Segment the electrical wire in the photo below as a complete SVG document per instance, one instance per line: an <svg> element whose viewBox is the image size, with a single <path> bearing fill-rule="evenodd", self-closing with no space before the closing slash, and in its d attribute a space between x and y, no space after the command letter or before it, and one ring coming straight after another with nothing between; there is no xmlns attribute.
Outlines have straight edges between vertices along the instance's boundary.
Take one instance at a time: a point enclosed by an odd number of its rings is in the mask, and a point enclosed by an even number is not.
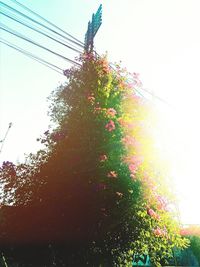
<svg viewBox="0 0 200 267"><path fill-rule="evenodd" d="M73 43L83 48L84 48L84 45L81 44L63 35L49 27L30 17L21 12L10 6L0 1L0 4L4 6L6 8L13 11L13 12L18 14L27 19L43 27L56 34Z"/></svg>
<svg viewBox="0 0 200 267"><path fill-rule="evenodd" d="M15 0L9 0L12 1L14 3L15 3L23 8L36 16L44 21L48 23L52 26L64 33L75 40L76 41L80 43L80 44L84 46L84 43L79 40L70 34L59 27L53 23L43 17L29 8Z"/></svg>
<svg viewBox="0 0 200 267"><path fill-rule="evenodd" d="M134 88L134 91L143 98L147 100L145 97L138 89ZM116 72L116 69L114 68L114 64L110 63L109 64L110 68L114 71ZM100 57L100 56L96 51L95 53Z"/></svg>
<svg viewBox="0 0 200 267"><path fill-rule="evenodd" d="M1 38L0 37L0 42L9 47L21 53L34 60L55 71L58 72L58 73L63 75L63 69L37 56L17 46Z"/></svg>
<svg viewBox="0 0 200 267"><path fill-rule="evenodd" d="M50 49L46 47L39 44L40 43L35 42L32 40L19 33L16 31L14 31L5 25L1 23L0 24L0 29L1 29L13 35L26 41L43 49L63 59L73 64L75 64L79 66L80 66L82 65L78 63L73 60L70 59L66 57L61 55L62 54L57 53Z"/></svg>
<svg viewBox="0 0 200 267"><path fill-rule="evenodd" d="M152 96L152 97L157 99L167 105L171 107L172 107L172 105L162 98L158 96L146 89L142 87L141 86L141 90L145 91L146 92Z"/></svg>
<svg viewBox="0 0 200 267"><path fill-rule="evenodd" d="M71 47L75 49L77 49L77 46L71 43L65 39L51 32L49 32L49 31L42 28L37 25L33 24L32 26L30 22L30 21L21 17L20 16L20 20L18 15L17 17L17 15L12 13L13 12L5 11L7 13L3 13L10 16L15 19L20 21L22 23L29 25L31 25L31 27L39 31L41 31L41 32L49 35L50 33L50 36L57 40L62 41L60 42L65 42L67 44Z"/></svg>
<svg viewBox="0 0 200 267"><path fill-rule="evenodd" d="M81 51L77 50L77 49L67 45L60 41L39 30L32 27L23 22L18 19L12 17L7 14L0 12L0 14L1 14L25 26L55 41L71 49L76 52L81 53ZM15 0L10 0L13 2L17 4L26 10L38 17L44 21L48 23L52 26L56 28L69 36L78 42L79 42L79 44L75 43L75 44L80 45L80 44L84 45L83 43L76 38L71 35L60 28L54 24L44 18L37 13L33 11L24 5ZM0 1L0 4L2 4L9 9L32 21L32 22L36 23L45 28L65 38L65 36L61 35L57 32L35 20L31 18L19 11ZM42 48L48 50L46 51L52 52L59 56L68 60L72 63L72 61L71 60L64 57L34 42L27 38L17 35L19 38L22 38L27 41L31 42L36 45L37 45ZM160 97L150 92L146 89L142 87L140 89L146 92L155 98L156 98L162 102L170 106L170 104L166 101ZM144 96L139 90L135 89L136 92L140 95L145 98ZM80 65L80 64L74 62L73 63ZM73 40L69 39L67 39L71 41ZM112 65L111 68L113 68Z"/></svg>
<svg viewBox="0 0 200 267"><path fill-rule="evenodd" d="M145 99L148 100L140 91L142 90L158 100L171 107L173 106L166 101L160 97L152 93L148 90L144 88L141 86L137 89L135 87L134 90L141 96ZM109 65L111 68L112 69L115 71L116 71L113 64L111 62ZM97 55L99 56L98 53Z"/></svg>
<svg viewBox="0 0 200 267"><path fill-rule="evenodd" d="M5 135L4 137L0 142L2 143L0 149L0 153L1 153L6 139L10 129L12 126L13 125L12 122L10 122Z"/></svg>
<svg viewBox="0 0 200 267"><path fill-rule="evenodd" d="M23 25L24 26L25 26L41 34L54 41L62 45L63 45L68 48L76 52L81 53L82 53L81 51L74 48L58 40L43 32L30 26L23 22L11 16L0 11L0 15L1 14Z"/></svg>

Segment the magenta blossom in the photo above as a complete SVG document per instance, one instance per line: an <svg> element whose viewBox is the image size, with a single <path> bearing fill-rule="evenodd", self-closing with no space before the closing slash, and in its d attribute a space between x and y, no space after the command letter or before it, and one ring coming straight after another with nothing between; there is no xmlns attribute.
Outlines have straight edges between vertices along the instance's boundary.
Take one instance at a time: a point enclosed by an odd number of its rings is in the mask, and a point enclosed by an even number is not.
<svg viewBox="0 0 200 267"><path fill-rule="evenodd" d="M163 197L158 195L157 197L158 205L158 209L163 210L167 210L167 200Z"/></svg>
<svg viewBox="0 0 200 267"><path fill-rule="evenodd" d="M100 162L103 162L107 160L108 159L106 155L104 154L102 155L100 155L99 158Z"/></svg>
<svg viewBox="0 0 200 267"><path fill-rule="evenodd" d="M87 95L87 100L92 104L94 104L95 98L94 96L90 95L88 97Z"/></svg>
<svg viewBox="0 0 200 267"><path fill-rule="evenodd" d="M134 155L133 156L125 157L124 162L127 163L132 163L138 167L138 166L142 164L143 160L144 159L140 156Z"/></svg>
<svg viewBox="0 0 200 267"><path fill-rule="evenodd" d="M94 109L94 113L95 113L99 114L102 110L102 108L100 107L95 107Z"/></svg>
<svg viewBox="0 0 200 267"><path fill-rule="evenodd" d="M160 220L160 216L152 209L150 208L148 209L147 210L147 214L153 218L158 220L159 218Z"/></svg>
<svg viewBox="0 0 200 267"><path fill-rule="evenodd" d="M134 137L130 136L126 135L128 136L125 136L122 140L122 142L126 145L135 145L136 143L136 141Z"/></svg>
<svg viewBox="0 0 200 267"><path fill-rule="evenodd" d="M132 163L129 165L129 169L132 174L134 174L137 170L138 167L136 167L138 166Z"/></svg>
<svg viewBox="0 0 200 267"><path fill-rule="evenodd" d="M107 115L112 116L110 117L114 117L117 113L115 109L113 108L108 108L107 111Z"/></svg>
<svg viewBox="0 0 200 267"><path fill-rule="evenodd" d="M153 230L153 233L157 236L162 236L164 234L162 228L161 230L158 226L157 228Z"/></svg>
<svg viewBox="0 0 200 267"><path fill-rule="evenodd" d="M114 121L110 120L106 125L105 128L110 132L114 130L115 130L115 125Z"/></svg>
<svg viewBox="0 0 200 267"><path fill-rule="evenodd" d="M127 122L122 118L118 118L118 120L119 124L123 127L126 127L127 126Z"/></svg>

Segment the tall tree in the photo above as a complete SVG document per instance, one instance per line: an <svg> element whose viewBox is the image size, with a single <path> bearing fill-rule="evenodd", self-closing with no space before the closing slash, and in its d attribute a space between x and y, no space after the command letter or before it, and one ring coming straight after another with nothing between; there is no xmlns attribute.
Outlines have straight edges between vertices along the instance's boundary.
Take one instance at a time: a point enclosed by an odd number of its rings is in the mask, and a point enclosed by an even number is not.
<svg viewBox="0 0 200 267"><path fill-rule="evenodd" d="M68 242L66 233L71 233L71 240L74 236L74 245L63 261L68 262L70 266L101 266L131 266L133 255L149 255L152 263L156 266L172 255L173 246L184 247L186 243L179 234L178 225L169 211L168 206L169 199L165 189L164 175L158 161L155 156L155 148L149 133L149 128L153 127L150 117L150 109L149 104L136 94L135 90L141 83L136 73L131 75L125 70L116 64L115 69L111 68L105 57L98 57L91 54L86 54L80 59L83 65L79 68L72 68L66 71L67 82L55 90L50 97L51 103L49 114L54 125L54 130L48 130L39 139L46 148L27 158L26 164L14 165L8 162L1 167L1 176L6 184L5 196L19 206L36 207L41 207L52 210L55 214L45 218L55 218L58 222L62 222L62 227L53 230L67 238L61 242ZM51 225L51 221L45 220L47 230Z"/></svg>

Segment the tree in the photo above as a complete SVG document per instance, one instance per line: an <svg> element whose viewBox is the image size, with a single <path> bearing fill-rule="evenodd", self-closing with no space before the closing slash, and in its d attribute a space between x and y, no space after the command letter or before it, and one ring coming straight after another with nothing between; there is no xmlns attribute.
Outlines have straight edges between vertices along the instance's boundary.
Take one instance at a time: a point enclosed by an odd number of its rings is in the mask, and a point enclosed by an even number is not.
<svg viewBox="0 0 200 267"><path fill-rule="evenodd" d="M190 245L191 249L196 257L198 261L198 262L200 266L200 236L192 236L188 239L190 240Z"/></svg>
<svg viewBox="0 0 200 267"><path fill-rule="evenodd" d="M150 118L150 105L136 94L134 88L141 85L137 74L135 72L131 77L133 82L129 81L130 75L117 64L115 70L110 67L105 57L98 57L91 54L85 54L81 59L83 65L79 68L72 68L66 71L67 82L55 90L50 97L51 103L49 114L55 127L53 131L48 130L39 139L45 148L36 154L28 156L26 164L13 165L7 162L1 167L1 176L6 184L6 189L12 188L6 196L5 202L9 199L18 206L35 207L43 214L46 208L52 210L56 221L63 223L53 230L65 239L61 241L69 245L69 240L65 234L70 232L74 242L67 257L58 250L59 259L71 266L131 266L133 254L148 254L153 264L157 266L171 256L173 247L184 247L187 243L179 234L178 225L167 208L169 200L167 192L163 189L165 185L163 168L154 155L155 149L148 131L152 124L146 119ZM53 228L51 221L45 220L47 229Z"/></svg>
<svg viewBox="0 0 200 267"><path fill-rule="evenodd" d="M187 237L189 239L190 243L189 249L191 250L198 261L198 262L200 266L200 226L198 225L190 225L192 226L182 228L181 231L181 235Z"/></svg>

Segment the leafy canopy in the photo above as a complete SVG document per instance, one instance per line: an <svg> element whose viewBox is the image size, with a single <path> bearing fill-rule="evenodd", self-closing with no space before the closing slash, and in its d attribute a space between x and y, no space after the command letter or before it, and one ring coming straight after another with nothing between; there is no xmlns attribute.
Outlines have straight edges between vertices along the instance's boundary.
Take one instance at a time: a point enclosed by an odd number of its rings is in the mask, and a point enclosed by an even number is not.
<svg viewBox="0 0 200 267"><path fill-rule="evenodd" d="M110 67L106 58L87 54L80 58L82 66L78 68L73 67L65 72L67 79L66 84L62 85L53 92L49 98L51 102L49 114L55 126L53 130L48 130L38 139L45 147L35 155L29 155L25 163L16 165L10 162L4 162L1 168L1 179L5 182L4 203L11 202L16 205L35 206L45 205L58 207L62 206L62 212L72 209L67 215L69 219L75 212L76 228L81 234L83 245L79 250L75 249L68 257L77 264L87 264L91 266L131 266L133 254L148 254L153 264L158 266L172 255L173 247L186 247L186 242L179 234L179 228L177 222L173 219L174 215L169 211L170 197L166 189L164 167L156 156L156 150L149 130L155 126L151 118L152 110L148 102L136 94L135 89L142 86L137 73L131 74L116 64L114 68ZM77 217L79 213L85 215ZM58 220L62 220L61 214Z"/></svg>

